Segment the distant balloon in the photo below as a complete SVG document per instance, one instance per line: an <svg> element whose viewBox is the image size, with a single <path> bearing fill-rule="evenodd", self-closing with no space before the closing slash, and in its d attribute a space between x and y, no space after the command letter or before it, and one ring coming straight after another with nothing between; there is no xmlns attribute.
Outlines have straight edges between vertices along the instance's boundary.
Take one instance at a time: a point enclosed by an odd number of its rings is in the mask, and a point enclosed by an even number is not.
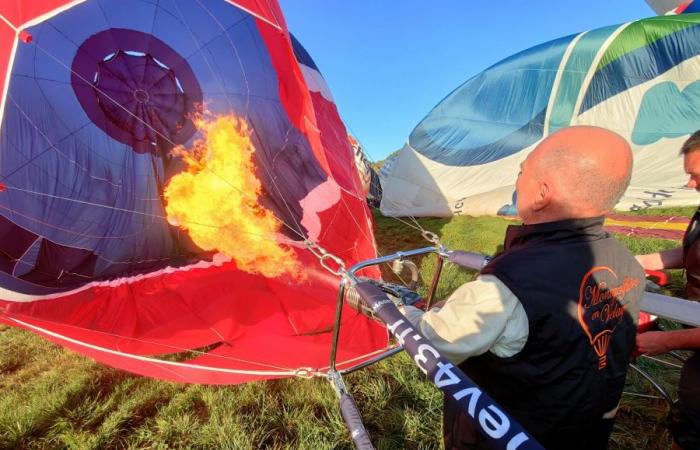
<svg viewBox="0 0 700 450"><path fill-rule="evenodd" d="M384 180L381 210L385 215L446 216L457 214L516 214L514 187L519 165L538 142L552 132L570 125L594 125L611 129L626 138L632 145L635 159L631 185L616 208L632 210L661 206L698 204L697 192L684 188L687 179L677 152L685 138L700 126L700 15L686 14L682 16L656 17L590 31L553 40L509 57L470 79L439 103L414 129Z"/></svg>
<svg viewBox="0 0 700 450"><path fill-rule="evenodd" d="M700 12L700 3L692 0L646 0L646 1L658 15L687 13L696 12Z"/></svg>
<svg viewBox="0 0 700 450"><path fill-rule="evenodd" d="M382 193L381 182L378 174L366 156L362 147L358 141L352 136L348 134L348 139L353 149L355 156L355 161L362 185L367 198L368 204L374 207L378 207L380 202Z"/></svg>
<svg viewBox="0 0 700 450"><path fill-rule="evenodd" d="M323 268L307 246L315 242L349 264L375 256L371 220L344 127L323 80L308 54L289 34L276 1L256 1L39 0L3 3L0 7L0 78L4 85L0 102L0 321L21 326L113 366L166 380L208 383L236 383L257 379L323 372L328 364L338 278ZM344 317L339 354L341 367L354 364L388 343L385 329L348 310ZM189 356L164 361L146 356L187 352ZM208 126L199 122L208 116L213 120Z"/></svg>

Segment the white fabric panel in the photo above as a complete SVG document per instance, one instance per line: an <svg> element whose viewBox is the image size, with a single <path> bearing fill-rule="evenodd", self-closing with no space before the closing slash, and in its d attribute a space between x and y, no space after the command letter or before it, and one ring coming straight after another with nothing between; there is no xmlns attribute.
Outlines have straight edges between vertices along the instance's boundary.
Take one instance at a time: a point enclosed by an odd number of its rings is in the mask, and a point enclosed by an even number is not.
<svg viewBox="0 0 700 450"><path fill-rule="evenodd" d="M390 175L383 184L383 195L380 209L382 214L390 216L430 216L447 217L457 214L477 215L488 214L496 214L499 208L510 203L520 163L535 146L485 166L461 167L447 166L428 159L414 150L406 143L395 161Z"/></svg>
<svg viewBox="0 0 700 450"><path fill-rule="evenodd" d="M334 103L333 97L324 79L319 72L314 69L303 64L299 64L301 69L306 83L309 90L313 92L318 92L327 100Z"/></svg>
<svg viewBox="0 0 700 450"><path fill-rule="evenodd" d="M652 207L697 205L700 201L700 195L694 190L685 188L688 178L684 171L682 158L679 154L680 148L688 135L675 138L662 138L652 144L643 146L632 144L634 156L634 167L630 186L616 208L618 210L646 209ZM654 79L622 92L578 116L572 121L572 125L592 125L612 129L632 143L632 131L645 93L651 88L661 83L673 82L680 91L696 80L700 71L700 57L694 57L676 66Z"/></svg>
<svg viewBox="0 0 700 450"><path fill-rule="evenodd" d="M665 14L674 9L682 4L687 2L689 0L645 0L649 5L657 14L661 15Z"/></svg>

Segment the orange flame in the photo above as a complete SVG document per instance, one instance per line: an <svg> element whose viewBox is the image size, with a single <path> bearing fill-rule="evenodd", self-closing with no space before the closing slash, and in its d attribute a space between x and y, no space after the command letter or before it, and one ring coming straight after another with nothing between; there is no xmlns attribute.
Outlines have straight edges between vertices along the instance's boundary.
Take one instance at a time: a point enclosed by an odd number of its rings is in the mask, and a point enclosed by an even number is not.
<svg viewBox="0 0 700 450"><path fill-rule="evenodd" d="M254 172L253 156L255 149L250 139L250 131L246 122L233 116L221 116L212 120L196 119L195 124L203 135L203 139L196 141L193 150L188 152L182 147L174 148L174 153L183 157L188 167L186 171L173 177L165 189L166 211L169 222L185 230L197 245L204 250L216 250L232 258L240 269L250 273L258 273L268 277L275 277L286 273L298 278L300 274L300 267L292 251L281 246L274 237L282 225L272 212L259 205L261 184Z"/></svg>

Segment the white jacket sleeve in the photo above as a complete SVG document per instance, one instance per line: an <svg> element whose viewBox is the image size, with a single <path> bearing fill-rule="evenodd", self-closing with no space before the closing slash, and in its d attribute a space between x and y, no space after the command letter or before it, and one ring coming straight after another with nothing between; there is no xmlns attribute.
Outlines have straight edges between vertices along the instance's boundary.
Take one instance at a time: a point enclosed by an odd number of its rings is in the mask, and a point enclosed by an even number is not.
<svg viewBox="0 0 700 450"><path fill-rule="evenodd" d="M404 314L435 346L444 356L454 363L460 363L470 357L482 354L489 351L500 357L512 356L521 351L527 341L528 331L528 321L525 311L517 297L497 277L490 275L484 275L471 282L463 284L447 299L441 307L436 307L427 312L408 306L403 307Z"/></svg>

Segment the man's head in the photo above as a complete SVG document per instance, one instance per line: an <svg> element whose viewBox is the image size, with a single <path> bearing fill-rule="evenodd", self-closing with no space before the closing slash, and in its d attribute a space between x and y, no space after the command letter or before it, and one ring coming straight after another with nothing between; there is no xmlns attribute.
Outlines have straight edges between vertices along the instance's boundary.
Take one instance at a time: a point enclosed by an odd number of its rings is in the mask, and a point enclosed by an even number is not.
<svg viewBox="0 0 700 450"><path fill-rule="evenodd" d="M681 148L680 154L683 155L685 172L689 175L687 186L700 191L700 130L698 130L687 139Z"/></svg>
<svg viewBox="0 0 700 450"><path fill-rule="evenodd" d="M609 212L619 200L628 186L631 175L633 157L628 143L619 135L603 128L588 126L576 126L560 130L547 137L531 152L523 163L516 184L518 213L525 223L532 224L567 219L595 217Z"/></svg>

